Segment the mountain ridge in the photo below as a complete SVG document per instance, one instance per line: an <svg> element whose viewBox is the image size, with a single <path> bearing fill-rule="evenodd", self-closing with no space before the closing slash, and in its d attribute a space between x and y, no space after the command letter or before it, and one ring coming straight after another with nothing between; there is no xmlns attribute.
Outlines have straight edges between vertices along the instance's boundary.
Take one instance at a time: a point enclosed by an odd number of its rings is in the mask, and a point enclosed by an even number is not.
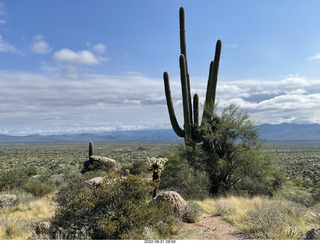
<svg viewBox="0 0 320 244"><path fill-rule="evenodd" d="M90 133L68 134L64 133L52 135L42 135L36 134L24 136L15 136L3 134L0 134L0 144L11 143L78 143L91 141L100 142L143 142L147 143L154 142L171 142L171 143L183 140L183 139L177 136L172 129L154 129L152 130L138 130L116 131L112 131L97 133ZM304 124L283 123L279 124L264 124L257 126L259 129L261 139L265 139L268 141L320 141L320 124L312 123L314 124Z"/></svg>

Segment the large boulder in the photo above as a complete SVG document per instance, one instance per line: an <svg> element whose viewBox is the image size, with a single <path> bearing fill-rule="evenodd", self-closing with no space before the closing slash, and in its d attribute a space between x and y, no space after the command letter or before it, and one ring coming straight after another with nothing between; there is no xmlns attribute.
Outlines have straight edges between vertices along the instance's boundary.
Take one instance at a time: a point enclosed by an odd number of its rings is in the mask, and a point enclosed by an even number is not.
<svg viewBox="0 0 320 244"><path fill-rule="evenodd" d="M14 194L4 194L0 195L0 208L3 208L9 206L13 206L18 204L18 199L16 195Z"/></svg>
<svg viewBox="0 0 320 244"><path fill-rule="evenodd" d="M117 169L118 167L118 166L117 162L113 159L107 157L97 156L91 155L88 160L83 163L84 169L83 167L82 173L84 173L88 171L98 170L102 170L108 172L113 169Z"/></svg>
<svg viewBox="0 0 320 244"><path fill-rule="evenodd" d="M80 184L82 185L80 185L82 189L90 189L97 188L102 182L104 178L105 177L96 177L85 181Z"/></svg>
<svg viewBox="0 0 320 244"><path fill-rule="evenodd" d="M180 194L174 191L167 191L160 193L156 198L155 196L154 201L157 203L165 201L170 203L173 209L173 211L176 217L181 218L183 218L187 211L187 202L182 198Z"/></svg>
<svg viewBox="0 0 320 244"><path fill-rule="evenodd" d="M299 238L299 240L320 240L320 228L315 229L314 227L313 229L312 229L306 233L301 235Z"/></svg>

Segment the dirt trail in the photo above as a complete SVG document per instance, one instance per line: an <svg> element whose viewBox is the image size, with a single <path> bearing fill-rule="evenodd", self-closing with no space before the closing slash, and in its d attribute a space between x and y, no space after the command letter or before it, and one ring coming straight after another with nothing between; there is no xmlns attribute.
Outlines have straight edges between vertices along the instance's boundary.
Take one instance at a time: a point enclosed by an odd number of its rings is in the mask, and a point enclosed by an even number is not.
<svg viewBox="0 0 320 244"><path fill-rule="evenodd" d="M189 240L241 240L252 239L249 234L243 232L236 227L228 223L223 220L218 216L213 216L207 213L203 213L200 217L200 221L196 223L184 223L183 228L186 232L191 232L186 235L184 239Z"/></svg>

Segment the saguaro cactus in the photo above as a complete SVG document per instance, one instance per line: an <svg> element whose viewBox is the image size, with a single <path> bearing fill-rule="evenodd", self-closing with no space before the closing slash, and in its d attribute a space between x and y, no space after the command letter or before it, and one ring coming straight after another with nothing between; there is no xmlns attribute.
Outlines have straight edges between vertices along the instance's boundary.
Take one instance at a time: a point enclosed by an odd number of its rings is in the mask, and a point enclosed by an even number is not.
<svg viewBox="0 0 320 244"><path fill-rule="evenodd" d="M180 137L184 137L185 143L187 145L192 145L202 140L202 136L204 132L212 127L207 124L212 120L214 108L219 65L221 52L221 40L217 40L214 60L210 63L209 76L207 85L207 89L201 125L199 123L199 98L197 94L193 96L193 105L191 101L190 83L190 79L188 71L186 48L185 25L185 16L184 9L182 6L179 11L180 29L180 46L181 52L179 60L180 64L180 75L182 91L183 110L184 120L184 129L180 128L176 118L172 100L169 82L169 76L167 72L164 72L163 76L164 80L165 92L170 119L174 132ZM193 113L192 110L192 104L193 106Z"/></svg>
<svg viewBox="0 0 320 244"><path fill-rule="evenodd" d="M90 157L94 155L94 148L93 143L91 140L89 143L89 159L90 161Z"/></svg>

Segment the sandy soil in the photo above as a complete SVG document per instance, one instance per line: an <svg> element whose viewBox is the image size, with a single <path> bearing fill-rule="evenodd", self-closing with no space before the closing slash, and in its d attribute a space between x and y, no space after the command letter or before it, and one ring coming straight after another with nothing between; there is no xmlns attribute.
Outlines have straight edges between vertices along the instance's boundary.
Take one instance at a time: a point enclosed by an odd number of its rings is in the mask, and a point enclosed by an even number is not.
<svg viewBox="0 0 320 244"><path fill-rule="evenodd" d="M203 213L200 218L200 221L196 223L184 223L182 228L189 233L185 237L186 240L245 240L252 239L249 234L243 232L236 227L228 223L223 220L218 216L213 216L207 213Z"/></svg>

